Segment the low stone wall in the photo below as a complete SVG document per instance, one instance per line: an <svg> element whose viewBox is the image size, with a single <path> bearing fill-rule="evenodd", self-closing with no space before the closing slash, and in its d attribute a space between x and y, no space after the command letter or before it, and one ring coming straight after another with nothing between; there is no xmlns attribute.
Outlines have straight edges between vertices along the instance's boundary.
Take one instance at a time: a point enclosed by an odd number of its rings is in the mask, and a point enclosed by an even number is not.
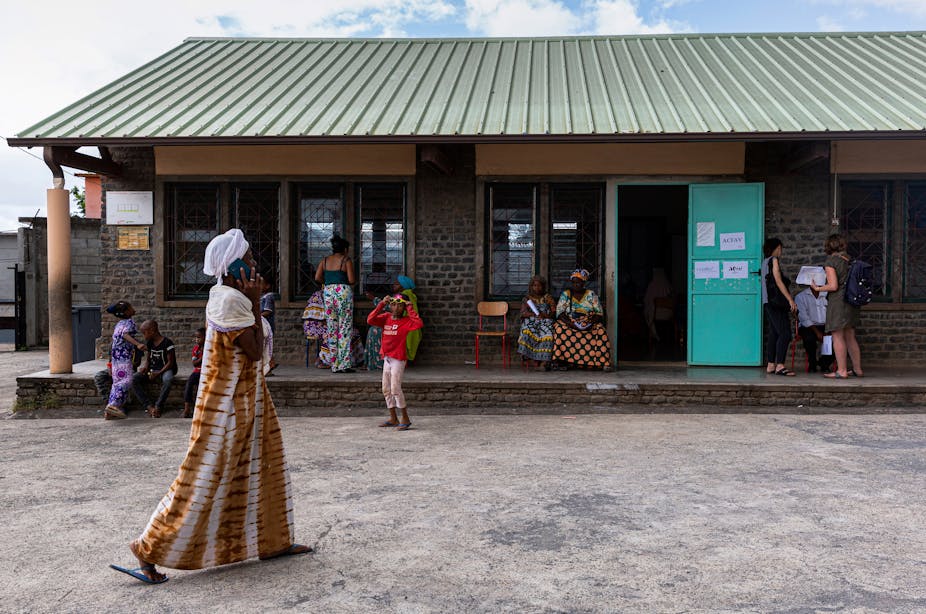
<svg viewBox="0 0 926 614"><path fill-rule="evenodd" d="M769 384L693 383L663 384L622 384L471 382L405 382L403 386L412 412L444 414L500 413L534 414L649 412L783 412L787 413L838 412L864 413L901 410L922 411L926 404L926 385L871 385L844 387L807 387ZM327 381L321 386L294 379L275 378L267 381L279 414L287 416L326 416L373 415L384 411L383 399L375 382ZM40 410L52 414L57 410L85 409L88 415L101 409L106 402L97 394L91 376L68 376L63 378L37 377L18 377L17 411ZM186 377L177 377L168 401L167 411L182 409L182 394Z"/></svg>

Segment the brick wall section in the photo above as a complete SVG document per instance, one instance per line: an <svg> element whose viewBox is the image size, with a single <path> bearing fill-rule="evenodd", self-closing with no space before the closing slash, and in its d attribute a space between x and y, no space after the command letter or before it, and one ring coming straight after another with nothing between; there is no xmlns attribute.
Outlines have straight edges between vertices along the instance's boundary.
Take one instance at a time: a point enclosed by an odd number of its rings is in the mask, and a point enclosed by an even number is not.
<svg viewBox="0 0 926 614"><path fill-rule="evenodd" d="M788 143L748 144L746 159L746 177L748 181L764 181L766 185L766 236L776 236L782 239L785 247L781 263L787 274L794 280L801 265L815 264L822 265L825 259L823 244L826 237L834 231L831 226L832 196L832 178L829 173L828 160L820 161L794 173L786 174L783 169L793 146ZM861 323L857 331L862 354L863 365L893 365L926 364L926 310L903 311L891 306L872 304L862 308ZM805 365L802 345L798 343L796 369L801 369ZM797 294L803 287L792 284L792 292Z"/></svg>
<svg viewBox="0 0 926 614"><path fill-rule="evenodd" d="M462 364L464 360L472 360L473 348L472 331L475 327L476 263L481 256L476 244L477 221L475 210L475 148L471 145L441 147L453 166L453 174L449 176L419 163L416 180L415 277L420 308L425 324L423 339L419 352L421 363Z"/></svg>

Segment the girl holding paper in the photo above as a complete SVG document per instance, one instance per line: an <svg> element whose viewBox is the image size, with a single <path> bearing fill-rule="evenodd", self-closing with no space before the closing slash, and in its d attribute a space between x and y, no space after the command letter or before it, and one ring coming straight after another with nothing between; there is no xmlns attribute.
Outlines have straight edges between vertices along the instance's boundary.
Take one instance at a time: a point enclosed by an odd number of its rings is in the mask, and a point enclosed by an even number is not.
<svg viewBox="0 0 926 614"><path fill-rule="evenodd" d="M547 283L544 277L538 275L531 278L527 294L523 299L520 313L521 317L521 327L518 343L518 353L522 355L522 360L531 361L536 370L549 370L553 347L553 320L555 308L554 300L547 290Z"/></svg>

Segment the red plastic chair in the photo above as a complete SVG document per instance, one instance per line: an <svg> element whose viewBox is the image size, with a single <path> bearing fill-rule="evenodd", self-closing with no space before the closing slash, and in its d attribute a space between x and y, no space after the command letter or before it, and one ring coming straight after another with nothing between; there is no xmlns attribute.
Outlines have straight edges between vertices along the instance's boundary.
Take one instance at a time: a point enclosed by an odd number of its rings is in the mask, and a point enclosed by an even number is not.
<svg viewBox="0 0 926 614"><path fill-rule="evenodd" d="M480 337L493 337L501 339L501 349L503 356L503 368L509 368L509 350L507 326L507 314L509 310L509 303L502 301L482 301L477 304L477 311L479 316L477 329L475 332L475 367L479 369ZM501 318L502 328L492 327L493 318Z"/></svg>

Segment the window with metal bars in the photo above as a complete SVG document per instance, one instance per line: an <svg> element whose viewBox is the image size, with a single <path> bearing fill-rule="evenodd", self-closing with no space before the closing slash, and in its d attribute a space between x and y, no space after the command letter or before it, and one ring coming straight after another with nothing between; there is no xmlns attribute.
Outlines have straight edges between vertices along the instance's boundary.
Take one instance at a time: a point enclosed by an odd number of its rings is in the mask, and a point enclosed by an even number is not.
<svg viewBox="0 0 926 614"><path fill-rule="evenodd" d="M926 181L875 179L871 180L852 180L840 182L839 191L842 214L842 229L847 239L849 255L873 264L876 276L876 299L889 302L926 302Z"/></svg>
<svg viewBox="0 0 926 614"><path fill-rule="evenodd" d="M293 185L295 223L297 230L294 243L292 297L296 299L305 299L319 288L314 279L317 264L331 253L330 240L336 231L351 242L351 252L359 278L358 292L368 290L379 296L389 292L395 278L406 271L406 209L407 191L405 183L301 183ZM347 233L346 228L356 228L356 232Z"/></svg>
<svg viewBox="0 0 926 614"><path fill-rule="evenodd" d="M359 231L359 266L361 289L380 296L391 292L392 283L397 276L405 272L405 252L406 230L405 207L406 197L404 184L358 184L356 188L356 200L358 209Z"/></svg>
<svg viewBox="0 0 926 614"><path fill-rule="evenodd" d="M202 273L206 244L219 233L219 219L221 196L220 183L185 183L168 185L165 190L166 216L166 248L165 252L167 297L176 299L205 297L215 279Z"/></svg>
<svg viewBox="0 0 926 614"><path fill-rule="evenodd" d="M165 184L166 246L165 254L166 270L166 294L168 299L205 299L215 279L202 273L205 249L210 240L229 227L238 227L244 232L261 272L270 273L274 280L278 279L279 267L279 237L280 183L180 183Z"/></svg>
<svg viewBox="0 0 926 614"><path fill-rule="evenodd" d="M604 187L597 183L553 184L540 183L488 184L487 189L487 266L488 276L487 293L491 298L513 300L524 296L533 273L543 270L548 279L550 289L554 294L567 285L571 273L577 268L586 268L590 274L588 287L600 294L601 275L603 264L603 211Z"/></svg>

